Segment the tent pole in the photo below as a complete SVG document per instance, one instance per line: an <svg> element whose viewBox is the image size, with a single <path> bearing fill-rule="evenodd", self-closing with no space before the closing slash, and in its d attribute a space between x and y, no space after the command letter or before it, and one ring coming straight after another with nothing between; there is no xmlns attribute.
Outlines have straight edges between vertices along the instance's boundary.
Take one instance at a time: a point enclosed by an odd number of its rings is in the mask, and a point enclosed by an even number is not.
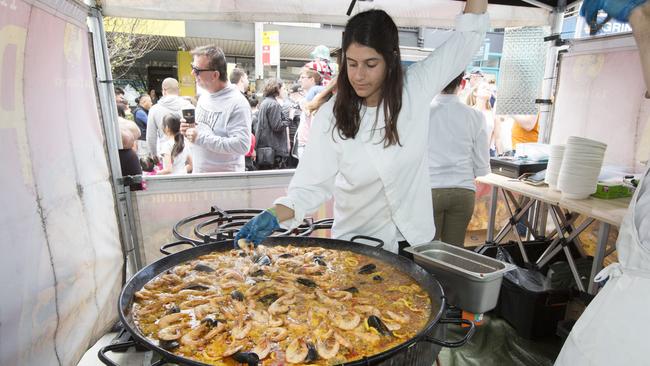
<svg viewBox="0 0 650 366"><path fill-rule="evenodd" d="M539 106L539 110L540 114L539 123L540 132L538 141L542 143L550 143L550 139L552 128L552 119L554 107L554 97L557 86L556 80L558 69L558 56L559 46L553 43L548 49L546 57L544 76L542 84L541 97L542 102ZM562 28L564 16L564 7L562 1L562 6L551 13L551 35L560 35Z"/></svg>
<svg viewBox="0 0 650 366"><path fill-rule="evenodd" d="M103 17L99 9L92 8L88 18L88 25L91 33L96 75L96 87L100 110L100 116L106 141L105 147L112 179L112 184L115 196L115 203L120 231L123 252L125 259L125 270L123 275L134 274L137 269L141 268L142 262L136 236L134 235L133 212L128 206L130 191L122 182L122 176L118 150L122 146L121 141L113 82L103 21Z"/></svg>

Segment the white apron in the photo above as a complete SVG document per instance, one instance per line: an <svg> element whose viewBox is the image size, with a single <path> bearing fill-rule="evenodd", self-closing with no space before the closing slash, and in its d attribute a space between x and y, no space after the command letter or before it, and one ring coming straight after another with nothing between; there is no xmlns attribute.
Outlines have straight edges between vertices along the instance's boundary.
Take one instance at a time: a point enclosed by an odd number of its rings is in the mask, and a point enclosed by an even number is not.
<svg viewBox="0 0 650 366"><path fill-rule="evenodd" d="M554 365L563 366L600 365L650 365L650 319L647 314L650 309L650 248L641 246L637 224L642 220L650 220L650 206L646 205L643 211L636 209L640 197L650 195L650 182L648 169L633 198L620 230L616 245L620 262L606 267L596 277L596 281L609 280L596 296L576 323L568 337Z"/></svg>

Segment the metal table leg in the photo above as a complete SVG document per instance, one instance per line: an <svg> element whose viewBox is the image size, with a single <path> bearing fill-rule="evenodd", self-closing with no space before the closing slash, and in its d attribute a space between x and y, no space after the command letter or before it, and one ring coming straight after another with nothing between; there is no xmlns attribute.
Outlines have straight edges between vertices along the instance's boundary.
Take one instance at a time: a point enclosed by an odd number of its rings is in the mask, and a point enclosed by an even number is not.
<svg viewBox="0 0 650 366"><path fill-rule="evenodd" d="M585 290L570 250L566 244L575 239L584 228L589 225L584 223L579 227L580 231L577 230L570 233L567 233L561 221L564 223L563 212L559 207L551 206L554 213L555 214L551 215L559 236L555 239L560 241L558 247L557 245L547 257L541 256L537 263L540 267L544 265L552 258L559 253L560 250L563 250L577 286L580 291L584 292ZM570 234L566 238L565 234Z"/></svg>
<svg viewBox="0 0 650 366"><path fill-rule="evenodd" d="M610 228L610 224L601 221L598 233L598 241L595 253L590 276L588 288L587 292L593 295L597 292L596 289L596 285L594 281L595 277L602 268L602 264L604 259Z"/></svg>
<svg viewBox="0 0 650 366"><path fill-rule="evenodd" d="M489 217L487 231L487 242L492 242L494 238L494 229L496 217L496 211L498 195L498 189L496 186L492 186L491 191L491 201L489 211Z"/></svg>

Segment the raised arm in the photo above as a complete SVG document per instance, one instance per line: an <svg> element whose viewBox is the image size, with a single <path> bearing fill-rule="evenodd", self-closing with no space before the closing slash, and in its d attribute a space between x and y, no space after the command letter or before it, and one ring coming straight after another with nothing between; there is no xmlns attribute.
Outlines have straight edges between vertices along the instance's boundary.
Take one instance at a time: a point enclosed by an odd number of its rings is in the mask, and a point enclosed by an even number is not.
<svg viewBox="0 0 650 366"><path fill-rule="evenodd" d="M639 51L646 88L646 98L650 98L650 71L650 1L646 1L643 5L636 7L631 13L629 19Z"/></svg>
<svg viewBox="0 0 650 366"><path fill-rule="evenodd" d="M481 14L485 13L487 10L488 1L486 0L467 0L464 10L464 13L468 13Z"/></svg>
<svg viewBox="0 0 650 366"><path fill-rule="evenodd" d="M408 69L405 76L405 89L411 99L417 104L429 104L433 97L437 94L470 63L485 38L485 34L489 27L489 16L485 14L487 7L487 0L468 0L463 14L457 16L455 29L444 43L438 47L428 56L423 60L411 65Z"/></svg>

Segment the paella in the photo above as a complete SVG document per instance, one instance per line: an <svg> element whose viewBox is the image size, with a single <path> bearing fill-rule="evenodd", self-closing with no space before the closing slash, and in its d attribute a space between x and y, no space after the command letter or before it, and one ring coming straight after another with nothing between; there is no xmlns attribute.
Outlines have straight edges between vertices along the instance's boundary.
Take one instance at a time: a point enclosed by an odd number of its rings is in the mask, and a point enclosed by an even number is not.
<svg viewBox="0 0 650 366"><path fill-rule="evenodd" d="M151 280L136 294L132 308L133 318L139 331L153 343L177 355L211 365L259 364L264 365L329 365L345 363L383 352L413 337L425 327L431 312L431 302L427 292L412 278L384 261L350 251L288 245L267 247L259 245L255 250L237 249L210 253L172 267Z"/></svg>

